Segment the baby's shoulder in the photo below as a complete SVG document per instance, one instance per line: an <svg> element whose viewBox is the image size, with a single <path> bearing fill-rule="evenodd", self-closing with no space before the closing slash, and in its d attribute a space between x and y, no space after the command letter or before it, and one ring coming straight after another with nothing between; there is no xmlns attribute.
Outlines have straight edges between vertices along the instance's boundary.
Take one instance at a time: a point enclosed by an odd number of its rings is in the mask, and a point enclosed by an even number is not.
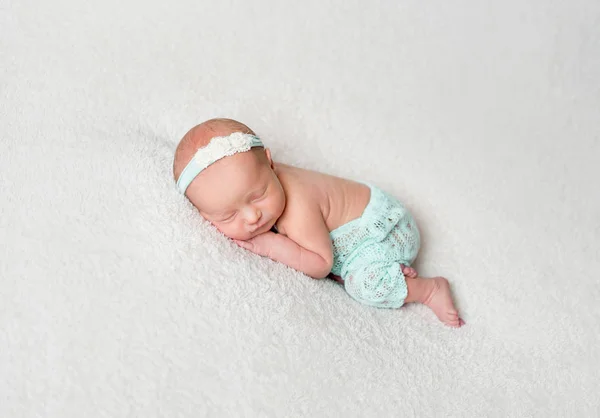
<svg viewBox="0 0 600 418"><path fill-rule="evenodd" d="M279 163L275 163L275 171L278 176L285 181L291 181L303 185L309 185L317 183L331 181L337 177L321 172L307 169Z"/></svg>
<svg viewBox="0 0 600 418"><path fill-rule="evenodd" d="M288 228L293 227L297 227L302 224L304 220L309 218L317 212L323 216L323 212L327 205L327 194L323 187L323 182L318 178L323 174L291 166L278 164L276 168L276 173L283 188L286 196L286 206L284 211L277 223L277 227L280 231L284 231Z"/></svg>
<svg viewBox="0 0 600 418"><path fill-rule="evenodd" d="M283 164L276 164L275 171L284 190L294 198L298 197L304 199L311 198L313 199L319 196L314 192L321 188L320 187L326 175L321 173L296 167Z"/></svg>

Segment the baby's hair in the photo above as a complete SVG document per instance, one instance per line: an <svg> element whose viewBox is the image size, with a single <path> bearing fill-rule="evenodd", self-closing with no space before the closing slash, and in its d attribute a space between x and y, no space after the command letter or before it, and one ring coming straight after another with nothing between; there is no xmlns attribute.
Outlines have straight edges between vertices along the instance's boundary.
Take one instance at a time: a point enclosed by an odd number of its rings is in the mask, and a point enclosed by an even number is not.
<svg viewBox="0 0 600 418"><path fill-rule="evenodd" d="M173 166L173 175L176 182L185 166L198 149L207 145L213 137L227 135L236 132L242 132L247 134L256 135L249 127L242 123L231 119L221 118L214 118L195 126L186 133L179 143L175 151Z"/></svg>
<svg viewBox="0 0 600 418"><path fill-rule="evenodd" d="M207 126L210 130L215 130L215 128L224 127L230 128L232 133L235 132L243 132L243 133L255 135L255 133L246 125L242 123L232 119L222 118L215 118L207 121L201 124Z"/></svg>

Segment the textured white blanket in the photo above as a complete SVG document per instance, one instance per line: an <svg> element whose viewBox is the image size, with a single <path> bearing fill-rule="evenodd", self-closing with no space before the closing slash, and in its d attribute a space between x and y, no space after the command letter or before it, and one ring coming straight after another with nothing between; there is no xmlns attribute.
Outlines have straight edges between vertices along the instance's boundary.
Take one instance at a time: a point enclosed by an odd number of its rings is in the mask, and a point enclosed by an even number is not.
<svg viewBox="0 0 600 418"><path fill-rule="evenodd" d="M600 3L594 0L477 2L304 0L144 2L140 0L75 1L0 0L0 417L335 417L600 416L600 315L600 117ZM233 117L252 126L280 161L374 183L407 202L423 229L424 246L417 265L423 275L447 275L467 324L461 331L445 328L422 305L382 311L357 304L333 281L317 281L235 247L210 228L175 190L169 167L176 142L191 125L214 116Z"/></svg>

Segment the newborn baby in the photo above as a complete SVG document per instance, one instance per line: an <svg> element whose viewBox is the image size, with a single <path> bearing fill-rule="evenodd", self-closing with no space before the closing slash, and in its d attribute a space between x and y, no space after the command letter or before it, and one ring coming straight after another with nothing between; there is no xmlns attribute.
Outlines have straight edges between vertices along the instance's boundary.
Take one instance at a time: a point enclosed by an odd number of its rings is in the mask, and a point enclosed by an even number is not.
<svg viewBox="0 0 600 418"><path fill-rule="evenodd" d="M459 327L464 324L453 303L448 282L443 277L421 278L411 266L421 245L419 231L411 214L398 200L373 186L274 162L270 152L247 125L228 119L212 119L194 127L181 140L175 152L173 171L180 192L184 193L205 219L240 246L256 254L273 259L316 279L331 277L343 284L348 294L361 303L382 308L398 308L407 303L415 302L427 305L445 325Z"/></svg>

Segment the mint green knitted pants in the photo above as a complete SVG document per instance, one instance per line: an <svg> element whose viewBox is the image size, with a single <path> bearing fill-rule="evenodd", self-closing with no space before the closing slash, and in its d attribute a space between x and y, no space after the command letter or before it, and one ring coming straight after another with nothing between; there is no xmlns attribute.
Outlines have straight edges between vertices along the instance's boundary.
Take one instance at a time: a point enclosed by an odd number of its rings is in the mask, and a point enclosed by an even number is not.
<svg viewBox="0 0 600 418"><path fill-rule="evenodd" d="M332 273L342 277L347 293L356 300L367 305L383 308L397 308L402 306L407 295L407 288L400 264L410 266L417 256L420 246L420 234L414 219L405 207L394 197L369 184L371 191L370 201L360 217L330 232L332 238L334 261Z"/></svg>

